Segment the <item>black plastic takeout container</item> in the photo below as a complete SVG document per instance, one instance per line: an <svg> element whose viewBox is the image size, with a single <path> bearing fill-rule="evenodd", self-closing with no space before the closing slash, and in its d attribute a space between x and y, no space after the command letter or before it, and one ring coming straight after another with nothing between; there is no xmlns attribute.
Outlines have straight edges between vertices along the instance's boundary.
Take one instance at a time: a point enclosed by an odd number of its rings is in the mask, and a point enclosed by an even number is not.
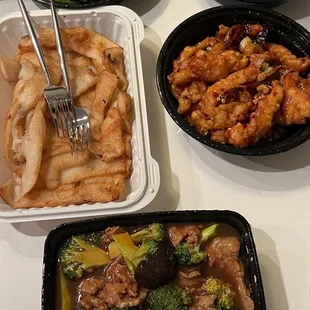
<svg viewBox="0 0 310 310"><path fill-rule="evenodd" d="M60 0L54 0L54 5L59 8L70 9L84 9L88 8L101 6L112 5L120 4L123 0L83 0L85 1L77 0L70 0L66 1ZM50 6L50 0L33 0L36 2L48 7Z"/></svg>
<svg viewBox="0 0 310 310"><path fill-rule="evenodd" d="M237 0L237 2L243 2L249 4L261 6L266 7L273 7L281 4L287 1L285 0Z"/></svg>
<svg viewBox="0 0 310 310"><path fill-rule="evenodd" d="M248 156L256 156L276 154L287 151L307 141L310 137L310 123L299 127L292 127L288 136L284 139L267 146L243 148L238 148L231 145L217 143L212 140L208 136L200 134L195 128L190 125L184 117L177 112L178 103L172 94L167 77L173 70L173 62L179 55L186 46L194 45L208 36L214 36L220 24L230 26L246 22L251 23L259 23L269 25L269 32L267 41L284 45L299 57L310 55L310 33L300 25L291 19L277 12L270 10L255 7L231 5L233 6L223 6L210 9L201 12L189 18L179 25L169 36L163 46L158 59L157 68L157 83L158 89L162 102L171 118L188 134L195 139L208 146L221 151L234 154Z"/></svg>
<svg viewBox="0 0 310 310"><path fill-rule="evenodd" d="M266 310L265 298L257 254L253 237L250 225L240 214L230 211L175 211L169 212L144 213L131 215L126 215L102 218L98 218L61 225L51 231L46 240L44 252L43 275L42 298L42 310L55 310L56 294L57 256L60 247L66 239L72 235L102 230L110 226L121 226L126 227L133 226L144 225L156 222L163 223L192 223L199 222L212 223L216 222L230 225L239 233L241 242L240 256L244 264L246 272L246 281L255 304L255 310Z"/></svg>

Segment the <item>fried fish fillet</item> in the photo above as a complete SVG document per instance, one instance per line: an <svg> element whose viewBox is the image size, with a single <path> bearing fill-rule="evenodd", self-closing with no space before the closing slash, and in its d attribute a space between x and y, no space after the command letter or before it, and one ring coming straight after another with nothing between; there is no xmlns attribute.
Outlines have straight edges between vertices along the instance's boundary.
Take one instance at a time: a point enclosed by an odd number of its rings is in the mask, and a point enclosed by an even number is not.
<svg viewBox="0 0 310 310"><path fill-rule="evenodd" d="M49 207L64 206L73 204L96 203L96 202L103 203L113 201L118 199L120 195L120 191L114 182L109 182L105 183L99 183L83 184L77 185L71 184L66 188L60 188L50 191L46 189L36 189L32 191L26 195L22 197L12 204L15 209L24 208L39 208L43 206Z"/></svg>
<svg viewBox="0 0 310 310"><path fill-rule="evenodd" d="M87 110L90 116L92 139L86 152L71 155L69 140L57 136L50 114L43 96L43 91L47 84L28 35L22 39L15 57L20 62L0 60L0 76L15 84L13 92L13 103L6 118L5 131L5 158L13 172L12 177L3 184L0 190L0 194L5 201L14 208L51 207L86 203L107 202L117 200L125 188L125 180L131 176L132 154L132 99L126 92L128 85L125 69L125 59L123 49L108 39L93 31L78 27L61 29L67 57L69 78L72 89L72 96L76 105ZM60 86L64 85L59 64L53 29L40 29L39 40L53 83ZM11 71L7 72L10 66Z"/></svg>
<svg viewBox="0 0 310 310"><path fill-rule="evenodd" d="M90 154L88 152L84 152L76 154L71 155L70 151L69 153L64 154L53 157L50 158L41 164L40 173L42 180L45 180L45 187L49 190L53 190L57 188L62 184L60 177L61 172L67 169L83 165L88 159Z"/></svg>
<svg viewBox="0 0 310 310"><path fill-rule="evenodd" d="M128 81L126 77L125 70L125 59L123 49L120 47L112 47L114 48L109 48L104 51L103 65L105 69L109 71L110 73L114 73L118 78L118 86L121 91L126 91L128 86Z"/></svg>
<svg viewBox="0 0 310 310"><path fill-rule="evenodd" d="M61 32L64 48L69 52L75 52L90 58L95 59L101 63L103 51L109 48L117 47L119 46L107 38L96 32L89 29L84 28L80 27L73 27L71 28L61 28ZM39 32L39 40L40 46L44 49L56 49L56 45L54 33L54 30L50 28L41 28ZM22 38L18 47L18 51L15 56L15 59L20 60L22 54L26 52L33 51L33 47L29 35Z"/></svg>
<svg viewBox="0 0 310 310"><path fill-rule="evenodd" d="M96 87L95 97L91 109L90 116L92 119L91 130L92 138L96 141L100 141L100 130L108 107L112 100L113 95L117 95L118 89L118 81L117 76L105 70L103 70L100 75L99 80Z"/></svg>
<svg viewBox="0 0 310 310"><path fill-rule="evenodd" d="M19 73L20 73L21 67L20 63L12 60L1 57L0 58L0 73L2 74L3 78L9 82L17 82Z"/></svg>
<svg viewBox="0 0 310 310"><path fill-rule="evenodd" d="M40 171L42 154L43 145L46 133L45 121L44 116L42 110L45 103L44 100L42 103L37 105L35 109L29 125L26 130L22 143L22 153L25 159L25 162L23 172L21 179L21 196L23 196L32 190L37 180Z"/></svg>
<svg viewBox="0 0 310 310"><path fill-rule="evenodd" d="M51 79L54 85L58 85L60 83L61 77L61 70L59 62L48 55L45 55L44 58L46 62L47 67L51 77ZM21 60L28 60L33 65L36 70L40 71L42 70L39 61L35 52L26 52L21 56Z"/></svg>
<svg viewBox="0 0 310 310"><path fill-rule="evenodd" d="M122 156L125 152L125 148L123 138L123 132L122 128L123 126L123 122L118 106L111 106L108 111L106 117L102 123L101 132L101 143L102 161L110 161L118 158Z"/></svg>
<svg viewBox="0 0 310 310"><path fill-rule="evenodd" d="M76 182L83 181L89 178L100 177L104 176L117 174L126 172L126 161L124 156L120 158L109 162L104 162L100 159L94 159L90 158L81 165L71 166L73 167L63 170L60 174L60 184L71 184Z"/></svg>
<svg viewBox="0 0 310 310"><path fill-rule="evenodd" d="M6 143L6 149L11 147L15 154L18 154L20 151L24 129L20 130L24 125L24 119L30 110L33 110L38 102L43 98L43 90L47 85L43 74L35 70L29 61L25 60L21 61L22 65L22 69L20 74L23 78L19 80L17 84L13 93L13 107L9 114L10 116L6 123L6 140L9 141L9 144ZM9 151L4 152L8 155Z"/></svg>

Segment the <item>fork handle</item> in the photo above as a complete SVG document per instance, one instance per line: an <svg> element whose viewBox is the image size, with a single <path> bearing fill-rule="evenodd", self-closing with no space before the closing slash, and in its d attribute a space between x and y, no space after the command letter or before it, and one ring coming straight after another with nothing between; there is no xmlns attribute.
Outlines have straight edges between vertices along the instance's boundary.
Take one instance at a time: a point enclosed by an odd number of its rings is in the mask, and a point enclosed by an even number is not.
<svg viewBox="0 0 310 310"><path fill-rule="evenodd" d="M24 0L18 0L18 1L24 21L26 26L33 45L43 72L45 75L47 82L49 86L53 85L51 79L44 57L40 48L38 40L31 22L29 14L27 10L23 1Z"/></svg>
<svg viewBox="0 0 310 310"><path fill-rule="evenodd" d="M64 47L61 36L60 28L59 26L57 13L54 5L54 1L50 0L50 5L52 16L53 25L55 33L56 44L59 57L60 61L60 64L65 85L70 95L71 95L71 91L69 79L67 69L67 65Z"/></svg>

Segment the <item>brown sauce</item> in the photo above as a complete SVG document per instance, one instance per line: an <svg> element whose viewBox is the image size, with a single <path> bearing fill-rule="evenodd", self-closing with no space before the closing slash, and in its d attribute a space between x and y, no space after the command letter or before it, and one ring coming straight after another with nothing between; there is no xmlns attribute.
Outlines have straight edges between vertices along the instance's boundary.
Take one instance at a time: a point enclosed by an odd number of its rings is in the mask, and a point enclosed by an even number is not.
<svg viewBox="0 0 310 310"><path fill-rule="evenodd" d="M198 270L201 274L202 278L206 278L210 277L219 278L226 282L231 283L233 290L236 290L235 283L234 279L233 279L220 268L216 265L212 267L208 266L208 261L206 261L199 265L188 267L179 267L179 271L187 273L194 270ZM85 273L81 279L77 280L68 280L68 288L71 298L71 310L79 310L81 309L78 302L79 300L79 287L82 281L89 278L96 276L103 276L106 267L101 267L90 273ZM233 236L239 239L240 237L236 230L230 226L225 224L220 224L220 225L217 231L217 236ZM56 310L61 310L61 303L60 278L59 270L57 275L56 306ZM167 231L172 227L180 226L180 228L186 224L177 224L170 223L164 225ZM130 233L137 229L142 228L142 226L136 227L130 226L132 227L124 227L125 230ZM200 225L204 228L213 224L211 223L207 225L204 223L193 223L193 225ZM174 282L176 285L180 285L177 277ZM201 281L198 280L196 285L201 287ZM187 222L186 225L191 225Z"/></svg>

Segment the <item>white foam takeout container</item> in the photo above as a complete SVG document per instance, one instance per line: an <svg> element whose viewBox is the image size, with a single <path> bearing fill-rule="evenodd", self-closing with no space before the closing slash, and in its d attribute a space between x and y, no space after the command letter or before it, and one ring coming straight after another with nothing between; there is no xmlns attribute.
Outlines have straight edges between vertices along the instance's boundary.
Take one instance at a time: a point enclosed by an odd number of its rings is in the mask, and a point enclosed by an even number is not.
<svg viewBox="0 0 310 310"><path fill-rule="evenodd" d="M71 205L66 207L22 209L14 210L3 201L0 201L0 222L18 222L94 216L127 213L131 213L141 209L151 202L158 192L160 180L158 163L151 157L150 150L148 127L140 49L140 44L144 37L144 29L142 21L137 14L126 8L119 6L109 6L88 10L70 11L66 10L59 13L62 19L61 26L80 26L94 30L107 37L124 48L126 70L129 83L128 93L132 96L134 103L134 116L132 146L133 150L133 173L130 180L131 190L124 200L105 204L97 203L92 205L86 204L78 206ZM11 59L22 36L28 35L20 12L10 14L0 20L0 55ZM6 81L0 78L0 96L1 100L0 109L0 135L1 139L0 148L0 184L11 176L11 172L7 166L4 157L4 125L7 112L12 102L12 90ZM36 24L45 27L52 27L49 9L29 12Z"/></svg>

